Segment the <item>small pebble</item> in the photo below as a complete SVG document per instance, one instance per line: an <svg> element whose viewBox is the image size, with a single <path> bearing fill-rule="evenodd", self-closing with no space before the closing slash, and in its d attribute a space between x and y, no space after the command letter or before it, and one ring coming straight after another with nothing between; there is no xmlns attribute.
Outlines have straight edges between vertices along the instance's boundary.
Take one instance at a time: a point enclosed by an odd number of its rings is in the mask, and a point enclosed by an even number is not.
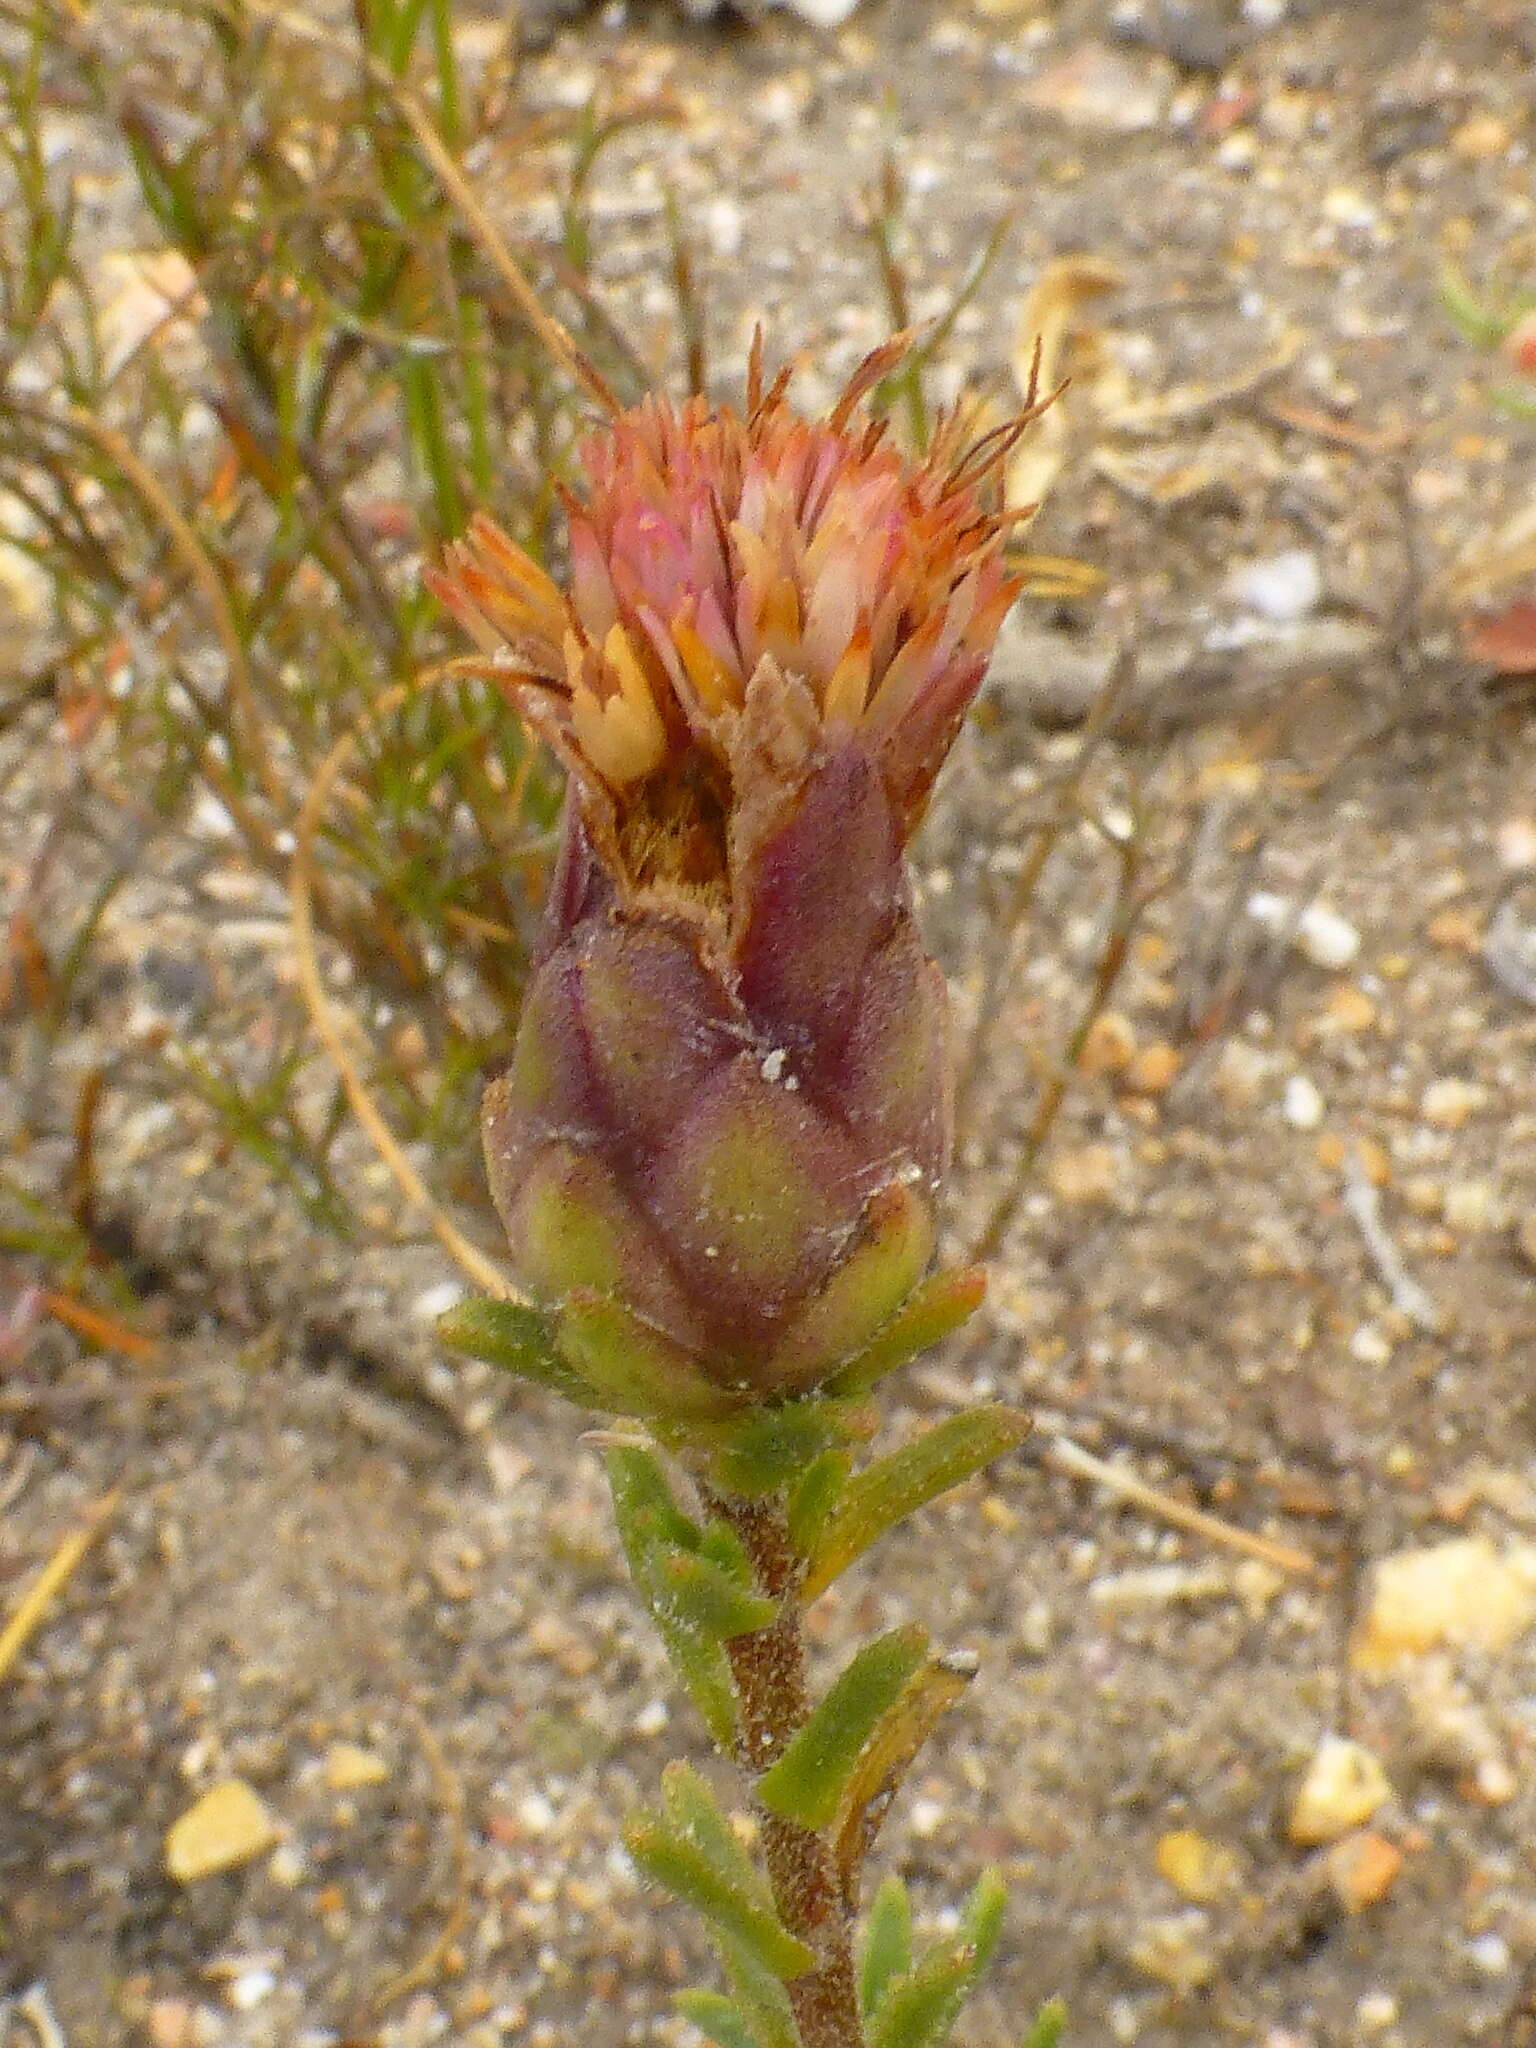
<svg viewBox="0 0 1536 2048"><path fill-rule="evenodd" d="M1141 1924L1128 1951L1128 1959L1153 1980L1182 1995L1194 1993L1213 1981L1217 1966L1211 1947L1206 1914L1193 1909L1179 1914L1150 1919Z"/></svg>
<svg viewBox="0 0 1536 2048"><path fill-rule="evenodd" d="M1491 1977L1505 1975L1513 1966L1509 1944L1498 1933L1486 1933L1469 1941L1467 1945L1468 1954L1475 1967L1483 1974Z"/></svg>
<svg viewBox="0 0 1536 2048"><path fill-rule="evenodd" d="M1310 551L1296 549L1245 564L1234 571L1227 581L1230 594L1240 605L1275 623L1290 623L1300 620L1316 607L1322 592L1322 575L1317 559ZM1231 136L1224 149L1244 138Z"/></svg>
<svg viewBox="0 0 1536 2048"><path fill-rule="evenodd" d="M389 1778L389 1766L377 1754L354 1743L339 1741L330 1745L326 1753L324 1768L325 1781L329 1789L340 1792L349 1791L384 1782Z"/></svg>
<svg viewBox="0 0 1536 2048"><path fill-rule="evenodd" d="M1271 930L1290 928L1294 919L1292 943L1305 959L1318 967L1337 972L1351 965L1360 951L1361 938L1356 926L1325 904L1314 900L1297 913L1294 902L1268 891L1258 891L1248 899L1248 915Z"/></svg>
<svg viewBox="0 0 1536 2048"><path fill-rule="evenodd" d="M911 1832L920 1839L928 1839L937 1833L945 1818L945 1808L941 1802L928 1798L920 1798L913 1803L910 1816Z"/></svg>
<svg viewBox="0 0 1536 2048"><path fill-rule="evenodd" d="M1344 1910L1353 1916L1384 1900L1395 1884L1405 1861L1402 1848L1376 1832L1362 1829L1337 1840L1327 1852L1326 1867L1329 1881Z"/></svg>
<svg viewBox="0 0 1536 2048"><path fill-rule="evenodd" d="M177 1999L159 1999L149 2008L146 2023L151 2048L193 2048L196 2040L194 2009L186 2001Z"/></svg>
<svg viewBox="0 0 1536 2048"><path fill-rule="evenodd" d="M1343 916L1322 903L1313 902L1303 911L1298 925L1296 943L1305 958L1318 967L1336 971L1349 966L1359 954L1361 939L1358 930Z"/></svg>
<svg viewBox="0 0 1536 2048"><path fill-rule="evenodd" d="M1158 1872L1188 1902L1198 1905L1212 1904L1236 1889L1241 1877L1241 1862L1233 1850L1191 1829L1166 1833L1157 1844L1155 1859Z"/></svg>
<svg viewBox="0 0 1536 2048"><path fill-rule="evenodd" d="M1453 1230L1466 1233L1477 1233L1493 1227L1502 1221L1498 1199L1492 1184L1484 1180L1449 1183L1443 1191L1442 1210L1445 1223Z"/></svg>
<svg viewBox="0 0 1536 2048"><path fill-rule="evenodd" d="M453 1308L463 1299L466 1291L461 1282L445 1280L429 1287L417 1295L412 1304L412 1314L419 1320L433 1322Z"/></svg>
<svg viewBox="0 0 1536 2048"><path fill-rule="evenodd" d="M1497 836L1497 851L1502 866L1512 872L1522 872L1536 868L1536 819L1521 817L1506 819L1500 826Z"/></svg>
<svg viewBox="0 0 1536 2048"><path fill-rule="evenodd" d="M1421 1099L1420 1112L1425 1122L1436 1128L1456 1131L1463 1127L1474 1113L1484 1105L1486 1095L1483 1089L1456 1077L1445 1077L1428 1084Z"/></svg>
<svg viewBox="0 0 1536 2048"><path fill-rule="evenodd" d="M1155 1095L1166 1092L1182 1070L1183 1058L1177 1049L1167 1043L1159 1042L1148 1046L1136 1054L1125 1071L1124 1082L1127 1089L1136 1094Z"/></svg>
<svg viewBox="0 0 1536 2048"><path fill-rule="evenodd" d="M1536 1623L1536 1544L1512 1543L1501 1550L1485 1537L1466 1537L1395 1553L1378 1561L1373 1572L1369 1606L1350 1653L1355 1668L1371 1672L1390 1669L1402 1659L1453 1644L1497 1652L1508 1647Z"/></svg>
<svg viewBox="0 0 1536 2048"><path fill-rule="evenodd" d="M1291 1809L1288 1826L1289 1838L1299 1846L1316 1846L1333 1842L1366 1822L1391 1796L1391 1785L1377 1755L1360 1743L1332 1733L1325 1735L1315 1751Z"/></svg>
<svg viewBox="0 0 1536 2048"><path fill-rule="evenodd" d="M1367 1366L1378 1367L1389 1363L1393 1354L1393 1347L1380 1326L1373 1322L1367 1322L1357 1328L1351 1337L1349 1345L1350 1354L1358 1362Z"/></svg>
<svg viewBox="0 0 1536 2048"><path fill-rule="evenodd" d="M276 1988L278 1979L270 1969L261 1967L244 1970L230 1980L225 1993L228 2003L234 2010L244 2012L253 2010L267 1999Z"/></svg>
<svg viewBox="0 0 1536 2048"><path fill-rule="evenodd" d="M1139 58L1127 52L1097 43L1086 43L1027 82L1020 97L1032 112L1053 117L1070 127L1116 135L1133 134L1155 128L1164 117L1176 77L1173 67L1160 57Z"/></svg>
<svg viewBox="0 0 1536 2048"><path fill-rule="evenodd" d="M539 1835L546 1834L554 1824L556 1815L553 1805L542 1793L535 1792L526 1796L518 1805L516 1816L528 1834Z"/></svg>
<svg viewBox="0 0 1536 2048"><path fill-rule="evenodd" d="M185 1884L235 1867L261 1854L277 1841L277 1825L256 1792L241 1779L230 1779L210 1789L172 1824L165 1837L165 1863L171 1878Z"/></svg>
<svg viewBox="0 0 1536 2048"><path fill-rule="evenodd" d="M1106 1204L1113 1199L1119 1180L1119 1170L1114 1152L1108 1145L1096 1144L1059 1152L1051 1160L1047 1172L1050 1188L1059 1201L1072 1205Z"/></svg>
<svg viewBox="0 0 1536 2048"><path fill-rule="evenodd" d="M1130 1065L1137 1052L1134 1030L1128 1019L1116 1012L1106 1011L1095 1018L1087 1034L1077 1063L1079 1071L1089 1078L1121 1072Z"/></svg>
<svg viewBox="0 0 1536 2048"><path fill-rule="evenodd" d="M1282 1112L1287 1123L1297 1130L1310 1131L1320 1127L1327 1111L1323 1097L1313 1081L1304 1074L1295 1074L1287 1080L1282 1100Z"/></svg>

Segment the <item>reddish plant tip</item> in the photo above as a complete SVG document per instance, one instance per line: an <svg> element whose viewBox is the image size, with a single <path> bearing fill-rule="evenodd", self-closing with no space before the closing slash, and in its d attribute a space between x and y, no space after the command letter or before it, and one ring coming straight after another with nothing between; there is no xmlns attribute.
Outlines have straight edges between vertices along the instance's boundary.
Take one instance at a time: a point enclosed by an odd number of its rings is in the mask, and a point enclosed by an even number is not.
<svg viewBox="0 0 1536 2048"><path fill-rule="evenodd" d="M1010 516L989 504L1009 435L967 444L958 414L943 420L923 461L905 460L880 424L857 418L860 401L895 365L907 343L899 339L869 356L825 420L806 420L789 405L787 373L765 390L755 350L745 411L652 397L590 434L581 453L586 487L566 500L571 573L564 591L484 516L452 548L432 587L485 651L506 661L508 694L571 769L597 853L626 890L661 882L701 897L725 890L743 846L791 797L822 747L852 734L880 770L903 835L910 832L984 673L999 626L1019 587L1002 560Z"/></svg>

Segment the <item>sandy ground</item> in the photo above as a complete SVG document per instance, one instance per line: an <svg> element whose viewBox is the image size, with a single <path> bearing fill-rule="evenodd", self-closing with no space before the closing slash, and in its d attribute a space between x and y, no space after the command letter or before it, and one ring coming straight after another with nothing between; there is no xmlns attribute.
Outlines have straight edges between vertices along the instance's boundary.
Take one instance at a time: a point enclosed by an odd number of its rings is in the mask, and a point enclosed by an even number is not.
<svg viewBox="0 0 1536 2048"><path fill-rule="evenodd" d="M1147 868L1164 880L1082 1079L1005 1232L979 1333L893 1390L890 1434L989 1391L1040 1411L1036 1447L889 1543L816 1610L815 1645L830 1667L863 1632L915 1615L982 1665L882 1844L936 1918L990 1859L1015 1887L999 1966L963 2032L968 2048L1006 2048L1046 1994L1066 1995L1073 2043L1439 2044L1536 2040L1536 1021L1527 937L1536 912L1536 735L1530 701L1463 660L1449 573L1530 502L1536 433L1488 411L1483 363L1444 319L1435 282L1447 254L1475 278L1531 228L1536 10L1521 4L886 4L821 40L777 15L755 29L685 28L659 14L544 26L534 92L570 104L606 75L676 100L683 124L626 138L597 187L607 277L665 349L669 301L654 273L665 179L698 221L718 371L729 383L756 318L805 355L809 404L881 333L883 317L856 206L889 140L912 187L903 247L919 317L938 312L1000 215L1014 231L955 329L953 363L1005 392L1019 300L1049 258L1074 251L1117 266L1066 402L1066 467L1032 541L1106 570L1107 596L1034 606L1010 638L921 850L926 906L967 1026L983 993L1021 842L1117 644L1134 644L1137 672L1089 788L1098 817L1144 816ZM106 1059L98 1206L158 1351L126 1362L47 1324L0 1378L0 1613L95 1507L97 1536L0 1690L0 2041L78 2047L684 2042L665 1995L709 1970L692 1928L641 1892L617 1848L617 1821L674 1753L704 1754L618 1574L596 1460L570 1411L438 1360L430 1327L452 1273L435 1247L339 1247L227 1147L197 1105L160 1099L135 1051L163 1023L255 1057L286 982L279 898L210 889L220 845L168 830L119 897L62 1046L46 1062L23 1019L4 1026L0 1105L10 1181L57 1203L80 1076ZM1099 942L1112 867L1087 828L1068 833L990 1016L954 1188L957 1245L995 1211ZM181 1885L166 1874L166 1830L229 1778L259 1796L271 1837L236 1869ZM1299 1557L1266 1563L1062 1473L1048 1448L1060 1435ZM1330 1732L1362 1745L1387 1781L1312 1845L1292 1839L1297 1790ZM25 844L55 774L42 707L5 735L4 839ZM1423 1553L1407 1649L1386 1642L1393 1560ZM58 930L70 929L91 879L86 859L53 882ZM1286 939L1287 909L1317 894L1332 914ZM359 1145L353 1164L387 1220L390 1190ZM12 1255L8 1282L48 1277Z"/></svg>

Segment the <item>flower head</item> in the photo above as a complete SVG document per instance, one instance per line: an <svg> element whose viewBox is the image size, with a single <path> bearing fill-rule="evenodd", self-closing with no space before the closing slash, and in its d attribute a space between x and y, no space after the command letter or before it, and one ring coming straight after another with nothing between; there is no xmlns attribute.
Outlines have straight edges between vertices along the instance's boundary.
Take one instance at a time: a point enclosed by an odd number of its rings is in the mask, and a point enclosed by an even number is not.
<svg viewBox="0 0 1536 2048"><path fill-rule="evenodd" d="M899 359L900 340L867 357L826 420L805 420L787 402L788 372L765 391L756 351L745 412L652 397L592 435L582 451L587 490L567 500L571 587L563 591L484 517L475 520L434 587L486 651L510 658L505 684L524 717L554 746L577 780L586 821L611 870L632 888L667 883L706 896L728 887L734 858L793 788L817 748L851 733L878 768L904 835L911 832L985 669L1000 624L1019 587L1001 559L1009 516L986 508L984 493L1007 453L1012 428L967 447L958 414L942 423L924 462L905 461L880 423L857 420L858 402Z"/></svg>
<svg viewBox="0 0 1536 2048"><path fill-rule="evenodd" d="M645 1355L671 1358L675 1385L746 1399L797 1391L825 1379L897 1309L930 1260L950 1126L946 995L916 933L903 850L983 673L1016 584L1001 558L1009 519L984 502L1012 430L967 446L957 418L944 422L925 461L909 463L856 407L899 355L899 342L869 357L825 421L805 421L788 406L786 376L765 390L755 351L745 412L651 399L593 433L584 450L585 492L569 499L570 587L564 591L485 519L475 521L433 586L487 651L499 657L510 697L571 771L565 840L511 1067L485 1098L488 1170L523 1282L543 1304L615 1304L643 1330Z"/></svg>

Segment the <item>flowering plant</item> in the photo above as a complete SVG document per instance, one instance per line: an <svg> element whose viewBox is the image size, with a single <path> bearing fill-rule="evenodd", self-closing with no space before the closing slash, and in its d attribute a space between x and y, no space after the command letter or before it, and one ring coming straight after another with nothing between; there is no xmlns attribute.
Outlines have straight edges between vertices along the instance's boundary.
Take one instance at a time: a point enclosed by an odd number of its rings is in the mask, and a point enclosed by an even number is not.
<svg viewBox="0 0 1536 2048"><path fill-rule="evenodd" d="M570 772L562 846L509 1070L485 1094L487 1167L525 1300L464 1304L445 1325L449 1340L640 1429L609 1436L608 1468L625 1556L674 1664L716 1741L748 1774L761 1872L700 1775L680 1764L665 1774L661 1809L635 1817L626 1836L636 1864L705 1914L731 1989L685 1994L681 2007L720 2048L929 2048L945 2039L1001 1928L1002 1886L984 1876L952 1937L916 1954L905 1890L887 1879L856 1939L861 1867L904 1769L974 1669L974 1659L932 1656L921 1628L900 1627L863 1648L817 1704L808 1694L800 1614L884 1530L1018 1441L1028 1425L1001 1407L963 1413L856 1472L853 1453L872 1428L865 1397L883 1375L958 1325L981 1296L977 1273L930 1273L952 1121L946 993L915 926L905 851L1018 588L1003 560L1009 517L994 505L996 478L1024 420L970 443L957 412L941 423L922 462L907 461L859 403L900 358L900 340L869 356L823 422L799 417L754 350L744 411L654 398L600 427L585 447L586 491L567 500L570 584L563 590L483 517L454 548L433 587L490 657L509 698ZM672 1452L692 1493L685 1507L657 1450Z"/></svg>

